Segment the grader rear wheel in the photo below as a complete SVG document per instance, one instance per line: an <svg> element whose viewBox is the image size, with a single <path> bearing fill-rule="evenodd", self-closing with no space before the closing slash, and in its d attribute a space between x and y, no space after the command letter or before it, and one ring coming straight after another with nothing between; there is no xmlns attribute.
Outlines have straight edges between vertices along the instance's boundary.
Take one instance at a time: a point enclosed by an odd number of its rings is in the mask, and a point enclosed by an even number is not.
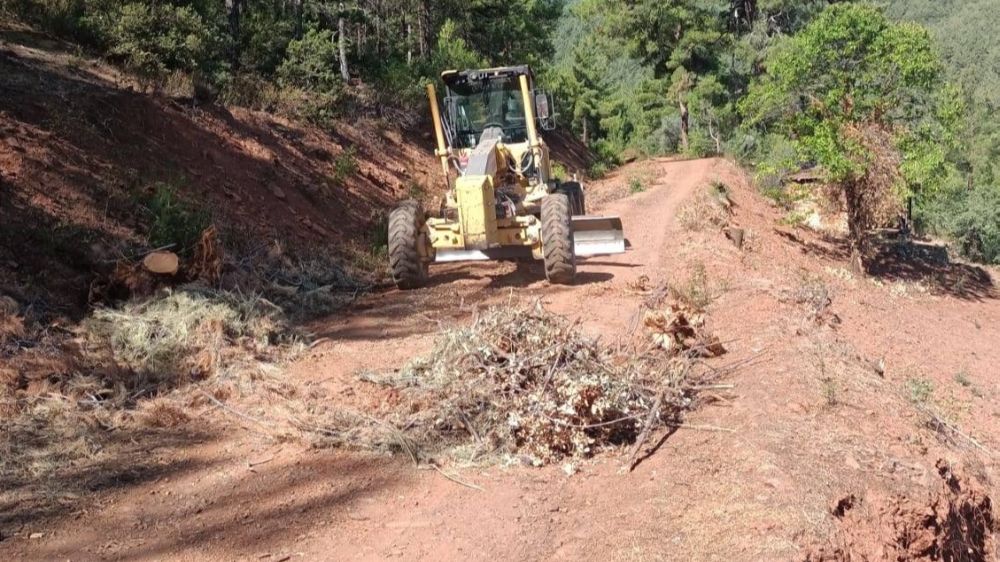
<svg viewBox="0 0 1000 562"><path fill-rule="evenodd" d="M423 242L424 211L420 203L414 200L402 201L389 217L388 226L388 249L391 275L398 288L406 290L419 288L426 284L428 273L427 263L421 257L420 246Z"/></svg>
<svg viewBox="0 0 1000 562"><path fill-rule="evenodd" d="M542 248L544 259L544 267L547 279L554 284L572 284L576 275L576 269L574 245L571 219L573 212L571 201L566 193L555 192L548 195L542 200L541 211Z"/></svg>

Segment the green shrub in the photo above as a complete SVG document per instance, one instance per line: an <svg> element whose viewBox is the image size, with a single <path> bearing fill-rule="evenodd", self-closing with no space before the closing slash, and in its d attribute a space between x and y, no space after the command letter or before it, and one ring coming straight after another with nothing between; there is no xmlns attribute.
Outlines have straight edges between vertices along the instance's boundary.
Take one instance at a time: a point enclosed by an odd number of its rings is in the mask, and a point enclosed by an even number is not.
<svg viewBox="0 0 1000 562"><path fill-rule="evenodd" d="M708 134L707 130L697 128L690 130L688 147L685 155L700 158L711 156L717 154L715 140Z"/></svg>
<svg viewBox="0 0 1000 562"><path fill-rule="evenodd" d="M919 207L918 226L949 238L953 240L961 254L969 259L983 263L1000 264L1000 187L979 187L970 191L963 186L959 186Z"/></svg>
<svg viewBox="0 0 1000 562"><path fill-rule="evenodd" d="M785 180L791 174L801 169L802 162L795 142L782 136L774 135L769 135L764 141L761 154L757 163L755 179L757 186L766 194L782 193L785 189Z"/></svg>
<svg viewBox="0 0 1000 562"><path fill-rule="evenodd" d="M600 161L596 161L589 167L587 175L592 179L600 179L604 177L608 172L608 166L604 163Z"/></svg>
<svg viewBox="0 0 1000 562"><path fill-rule="evenodd" d="M216 69L222 49L217 34L192 7L167 4L126 3L117 10L106 15L100 12L88 17L89 23L106 37L109 44L108 55L141 76L150 79L162 79L168 71L175 70L209 72Z"/></svg>
<svg viewBox="0 0 1000 562"><path fill-rule="evenodd" d="M289 42L285 59L277 69L277 73L280 83L285 86L292 86L319 93L334 94L339 93L343 86L343 82L339 74L339 55L332 31L313 29L308 30L302 38Z"/></svg>
<svg viewBox="0 0 1000 562"><path fill-rule="evenodd" d="M556 179L562 181L568 181L571 177L565 166L561 163L554 160L551 163L551 168L552 176Z"/></svg>
<svg viewBox="0 0 1000 562"><path fill-rule="evenodd" d="M612 168L620 164L619 156L623 153L624 148L610 141L602 139L594 144L593 148L600 162L608 169Z"/></svg>
<svg viewBox="0 0 1000 562"><path fill-rule="evenodd" d="M631 176L628 181L629 193L634 194L641 193L645 191L646 189L642 181L639 177Z"/></svg>
<svg viewBox="0 0 1000 562"><path fill-rule="evenodd" d="M761 148L761 143L758 135L748 131L740 130L736 130L725 142L723 148L725 154L742 164L747 165L751 164L758 155Z"/></svg>
<svg viewBox="0 0 1000 562"><path fill-rule="evenodd" d="M148 238L151 247L163 247L173 244L177 253L188 253L198 241L202 232L210 225L210 213L178 199L176 191L172 186L160 184L147 206L151 219Z"/></svg>
<svg viewBox="0 0 1000 562"><path fill-rule="evenodd" d="M377 72L373 79L376 100L379 105L403 109L423 108L427 104L425 90L428 79L423 76L418 65L408 65L404 60L375 61L372 66ZM428 74L434 74L432 69Z"/></svg>
<svg viewBox="0 0 1000 562"><path fill-rule="evenodd" d="M331 178L334 184L338 185L342 185L346 179L352 176L358 172L359 168L356 149L353 146L342 151L335 157L333 162L334 170L333 174Z"/></svg>

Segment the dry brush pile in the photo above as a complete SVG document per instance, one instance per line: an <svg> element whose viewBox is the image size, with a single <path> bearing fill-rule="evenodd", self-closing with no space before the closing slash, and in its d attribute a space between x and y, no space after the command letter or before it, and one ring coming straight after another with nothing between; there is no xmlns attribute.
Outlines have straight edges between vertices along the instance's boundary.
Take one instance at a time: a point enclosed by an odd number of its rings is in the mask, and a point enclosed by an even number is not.
<svg viewBox="0 0 1000 562"><path fill-rule="evenodd" d="M714 229L720 229L728 224L733 213L733 203L730 197L729 188L723 183L715 181L697 191L692 198L681 207L677 214L677 220L680 225L687 230L696 232Z"/></svg>
<svg viewBox="0 0 1000 562"><path fill-rule="evenodd" d="M127 433L182 425L206 405L206 397L258 399L260 395L289 394L277 368L303 348L307 337L296 326L295 321L342 307L363 288L335 263L318 259L293 259L267 243L244 253L225 255L212 227L204 231L190 257L157 252L134 258L122 257L108 274L94 283L90 294L95 306L78 325L36 316L28 307L6 296L0 299L0 468L0 489L15 490L20 486L58 482L56 476L81 463L97 462L114 454L113 441ZM150 257L172 257L165 264L150 263Z"/></svg>
<svg viewBox="0 0 1000 562"><path fill-rule="evenodd" d="M470 326L442 332L432 352L395 373L365 373L362 379L389 387L401 395L402 407L374 416L355 414L323 414L300 420L300 427L333 444L407 452L417 461L433 460L440 454L465 462L516 462L538 465L592 456L599 452L634 443L654 429L679 425L683 412L693 405L695 386L712 375L697 368L689 355L667 352L643 337L643 345L618 349L606 346L584 335L576 325L535 305L530 307L497 307L478 314Z"/></svg>

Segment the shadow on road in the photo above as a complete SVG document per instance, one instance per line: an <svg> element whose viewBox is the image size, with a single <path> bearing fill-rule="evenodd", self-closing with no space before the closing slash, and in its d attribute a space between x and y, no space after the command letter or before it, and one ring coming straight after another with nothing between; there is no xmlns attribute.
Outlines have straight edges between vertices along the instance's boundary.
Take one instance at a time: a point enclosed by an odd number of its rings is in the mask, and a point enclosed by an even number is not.
<svg viewBox="0 0 1000 562"><path fill-rule="evenodd" d="M979 301L997 298L995 285L990 274L981 267L951 259L947 248L941 245L917 240L902 241L890 235L882 235L871 240L872 249L865 263L865 273L874 278L887 282L921 283L927 285L932 292L965 300ZM777 234L799 248L805 254L847 263L851 260L850 244L846 237L822 236L813 241L798 233L775 228Z"/></svg>

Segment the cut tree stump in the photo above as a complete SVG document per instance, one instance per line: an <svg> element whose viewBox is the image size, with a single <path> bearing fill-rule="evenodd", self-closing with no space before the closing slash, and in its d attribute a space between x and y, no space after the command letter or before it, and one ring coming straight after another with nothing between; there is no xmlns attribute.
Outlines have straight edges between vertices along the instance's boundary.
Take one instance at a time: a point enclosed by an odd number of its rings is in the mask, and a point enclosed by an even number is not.
<svg viewBox="0 0 1000 562"><path fill-rule="evenodd" d="M742 228L727 227L723 229L725 235L737 248L742 250L744 242L745 232Z"/></svg>
<svg viewBox="0 0 1000 562"><path fill-rule="evenodd" d="M178 257L175 253L167 251L157 251L149 254L143 259L143 267L148 271L152 273L164 275L172 275L176 274L179 268L179 261Z"/></svg>

